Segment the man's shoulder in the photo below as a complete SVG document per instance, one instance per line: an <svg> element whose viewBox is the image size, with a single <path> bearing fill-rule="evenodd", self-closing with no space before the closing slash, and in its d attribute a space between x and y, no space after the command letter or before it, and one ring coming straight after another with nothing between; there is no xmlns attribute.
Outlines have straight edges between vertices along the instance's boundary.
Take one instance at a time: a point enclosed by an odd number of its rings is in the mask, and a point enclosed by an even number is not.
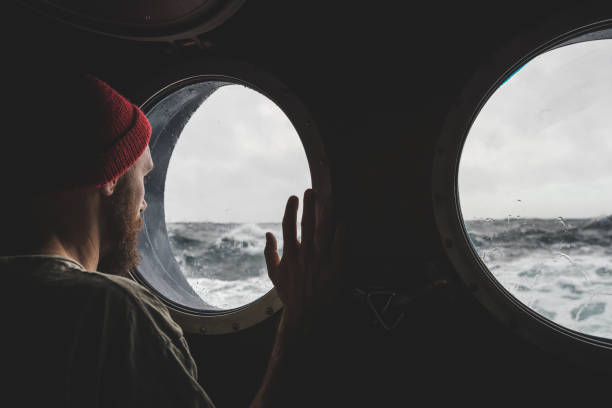
<svg viewBox="0 0 612 408"><path fill-rule="evenodd" d="M120 276L107 274L102 272L85 270L80 264L70 259L57 256L17 256L15 257L0 257L0 272L5 279L19 281L32 290L36 288L45 292L45 298L55 296L61 296L63 301L68 303L71 299L76 302L86 301L90 309L106 313L112 311L116 317L129 314L131 319L136 319L143 322L148 321L152 330L161 331L174 340L182 336L182 330L173 320L165 304L145 287L130 279Z"/></svg>
<svg viewBox="0 0 612 408"><path fill-rule="evenodd" d="M87 279L100 291L104 291L105 297L109 297L111 301L121 303L134 314L138 319L150 322L152 330L160 331L170 338L164 340L167 340L174 342L183 335L182 330L179 325L174 322L166 305L147 288L135 281L122 276L108 274L96 271L85 271Z"/></svg>
<svg viewBox="0 0 612 408"><path fill-rule="evenodd" d="M107 290L113 294L113 297L118 297L128 304L128 307L132 307L149 320L158 328L167 333L169 332L178 337L182 337L182 329L174 322L166 305L147 288L132 280L121 276L105 274L105 273L95 271L90 273L92 279L96 281Z"/></svg>

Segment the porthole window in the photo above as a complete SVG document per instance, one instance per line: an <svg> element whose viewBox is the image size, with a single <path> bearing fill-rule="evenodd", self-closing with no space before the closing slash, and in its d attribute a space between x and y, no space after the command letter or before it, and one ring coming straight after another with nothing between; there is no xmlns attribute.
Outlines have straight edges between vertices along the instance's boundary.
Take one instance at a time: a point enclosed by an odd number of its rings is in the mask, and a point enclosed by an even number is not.
<svg viewBox="0 0 612 408"><path fill-rule="evenodd" d="M187 78L162 89L143 106L153 129L150 147L155 167L145 181L147 208L144 227L140 237L141 262L135 276L167 302L176 320L187 330L213 334L241 330L273 314L282 306L267 275L263 253L266 231L274 233L282 252L282 218L286 201L291 194L300 196L311 185L328 191L328 175L310 171L310 163L324 160L322 147L314 125L302 104L278 81L248 68L248 79L231 75L203 75Z"/></svg>
<svg viewBox="0 0 612 408"><path fill-rule="evenodd" d="M612 21L597 21L589 25L580 20L578 28L565 21L554 21L520 37L495 53L475 72L445 119L435 150L432 178L432 199L435 217L445 251L466 288L495 316L514 332L545 349L581 364L609 371L611 354L600 350L612 350L612 200L611 190L612 124L609 118L612 107Z"/></svg>
<svg viewBox="0 0 612 408"><path fill-rule="evenodd" d="M612 39L576 43L546 52L531 60L494 92L478 114L466 138L459 165L458 188L460 207L471 244L492 275L517 299L542 316L570 329L594 336L612 338L612 124Z"/></svg>

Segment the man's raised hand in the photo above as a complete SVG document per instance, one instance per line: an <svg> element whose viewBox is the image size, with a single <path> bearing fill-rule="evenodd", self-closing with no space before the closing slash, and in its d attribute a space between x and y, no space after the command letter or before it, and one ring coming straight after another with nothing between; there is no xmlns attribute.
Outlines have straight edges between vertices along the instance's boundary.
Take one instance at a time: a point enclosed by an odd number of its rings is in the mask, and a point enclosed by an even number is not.
<svg viewBox="0 0 612 408"><path fill-rule="evenodd" d="M292 196L288 199L283 220L283 257L278 256L276 237L270 233L266 233L266 245L264 253L269 276L276 288L278 294L284 305L283 321L285 325L304 330L309 330L319 311L330 303L337 290L340 265L340 255L341 234L339 228L334 228L331 217L331 202L327 198L319 196L311 189L307 189L304 194L301 226L302 230L301 243L297 238L297 214L299 203L297 196Z"/></svg>

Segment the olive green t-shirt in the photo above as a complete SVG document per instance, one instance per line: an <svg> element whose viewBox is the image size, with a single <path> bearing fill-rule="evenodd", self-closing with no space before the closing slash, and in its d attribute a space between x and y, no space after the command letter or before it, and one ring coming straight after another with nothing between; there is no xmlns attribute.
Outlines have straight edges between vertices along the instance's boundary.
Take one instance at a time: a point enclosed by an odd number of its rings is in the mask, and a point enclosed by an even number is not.
<svg viewBox="0 0 612 408"><path fill-rule="evenodd" d="M0 364L3 372L1 399L17 398L7 406L74 407L213 407L212 403L197 381L197 369L181 329L172 319L165 305L138 283L125 278L86 270L74 260L59 256L32 255L24 256L0 257L1 313L3 324Z"/></svg>

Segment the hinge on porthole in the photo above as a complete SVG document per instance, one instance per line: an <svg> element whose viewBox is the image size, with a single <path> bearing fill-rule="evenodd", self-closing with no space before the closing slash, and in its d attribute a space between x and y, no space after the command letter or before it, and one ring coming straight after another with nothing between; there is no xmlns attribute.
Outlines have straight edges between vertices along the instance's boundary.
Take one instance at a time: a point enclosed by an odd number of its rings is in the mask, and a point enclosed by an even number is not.
<svg viewBox="0 0 612 408"><path fill-rule="evenodd" d="M418 299L431 292L432 290L448 286L450 282L446 279L439 279L420 289L415 291L398 290L388 289L380 289L366 290L355 287L354 294L364 300L374 315L374 323L380 325L387 331L391 331L397 328L406 315L406 307Z"/></svg>

